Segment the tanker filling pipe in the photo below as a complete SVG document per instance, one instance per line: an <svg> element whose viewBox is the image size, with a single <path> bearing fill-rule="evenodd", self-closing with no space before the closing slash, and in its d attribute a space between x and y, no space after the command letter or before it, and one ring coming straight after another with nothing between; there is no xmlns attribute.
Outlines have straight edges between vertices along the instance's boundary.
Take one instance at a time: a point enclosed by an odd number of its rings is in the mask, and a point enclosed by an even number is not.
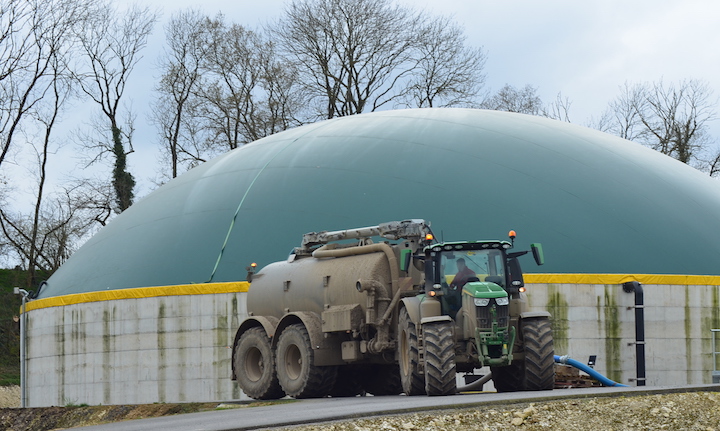
<svg viewBox="0 0 720 431"><path fill-rule="evenodd" d="M554 355L554 359L556 363L567 365L574 367L586 373L598 381L605 386L618 387L628 387L628 386L616 382L608 378L586 365L578 361L568 357L567 355L562 356Z"/></svg>
<svg viewBox="0 0 720 431"><path fill-rule="evenodd" d="M357 285L358 291L365 291L369 292L369 296L373 298L373 302L377 301L378 305L377 310L377 315L384 314L387 310L390 299L386 287L380 282L376 280L358 280ZM368 342L368 351L375 354L379 353L384 350L393 346L389 341L389 325L380 325L380 320L373 323L377 330L376 336ZM368 306L368 315L370 310Z"/></svg>

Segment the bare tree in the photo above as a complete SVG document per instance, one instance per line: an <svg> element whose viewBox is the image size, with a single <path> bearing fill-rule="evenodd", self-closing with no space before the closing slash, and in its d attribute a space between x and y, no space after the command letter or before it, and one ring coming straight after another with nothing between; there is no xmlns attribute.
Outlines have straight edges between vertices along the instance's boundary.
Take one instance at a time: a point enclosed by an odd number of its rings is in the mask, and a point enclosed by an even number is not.
<svg viewBox="0 0 720 431"><path fill-rule="evenodd" d="M624 138L641 143L687 164L691 164L703 169L709 169L712 175L714 163L711 158L705 161L711 142L707 129L708 123L716 117L712 92L706 82L695 80L685 80L675 84L666 84L662 82L631 85L627 83L622 87L620 95L611 102L604 116L605 122L594 125Z"/></svg>
<svg viewBox="0 0 720 431"><path fill-rule="evenodd" d="M103 137L94 142L85 144L101 158L105 154L111 154L114 162L113 177L113 185L116 196L116 212L122 212L133 203L135 181L131 173L127 171L127 156L134 151L132 144L132 116L126 118L126 127L122 126L120 103L123 97L129 77L140 58L140 52L144 47L156 21L156 15L147 8L132 7L126 12L121 14L108 2L93 11L93 19L87 23L79 35L88 71L77 74L83 90L101 109L106 125L99 134Z"/></svg>
<svg viewBox="0 0 720 431"><path fill-rule="evenodd" d="M202 63L207 51L207 18L197 10L187 10L172 16L165 29L167 46L159 62L163 75L156 89L158 96L154 104L152 119L160 131L164 149L169 153L171 178L178 176L178 166L185 162L191 165L204 160L202 154L202 145L197 137L199 127L193 127L193 109L197 102L192 96L199 91L197 87L200 81Z"/></svg>
<svg viewBox="0 0 720 431"><path fill-rule="evenodd" d="M286 7L285 16L274 24L271 30L286 56L298 65L299 75L309 95L316 104L319 117L331 118L375 110L405 96L410 72L418 62L414 57L419 25L419 14L388 0L294 0Z"/></svg>
<svg viewBox="0 0 720 431"><path fill-rule="evenodd" d="M82 214L83 209L75 203L79 201L67 190L66 194L62 194L47 200L40 212L37 224L31 216L12 212L4 208L0 208L0 231L8 242L8 246L22 262L27 263L26 269L38 269L50 273L54 272L72 253L91 232L96 224L92 218Z"/></svg>
<svg viewBox="0 0 720 431"><path fill-rule="evenodd" d="M690 163L697 152L703 148L706 123L714 118L716 113L710 100L712 92L706 83L695 80L681 81L677 86L673 84L665 85L661 82L645 87L644 96L638 104L637 109L641 122L653 139L651 146L658 151L671 156L684 163Z"/></svg>
<svg viewBox="0 0 720 431"><path fill-rule="evenodd" d="M73 30L86 19L89 6L93 0L78 1L70 0L0 0L0 165L6 160L17 132L21 129L23 120L33 108L44 96L52 85L54 75L51 70L51 65L62 51L69 49Z"/></svg>
<svg viewBox="0 0 720 431"><path fill-rule="evenodd" d="M245 28L237 24L225 24L223 16L219 16L209 22L211 36L205 62L202 67L205 71L198 95L202 102L198 106L198 112L210 134L209 138L217 149L226 146L226 151L298 124L295 111L300 105L293 101L297 86L293 65L281 65L277 57L275 47L264 35Z"/></svg>
<svg viewBox="0 0 720 431"><path fill-rule="evenodd" d="M542 115L546 117L558 120L567 122L571 122L569 114L571 103L568 97L563 97L561 93L558 93L555 100L547 105L542 111Z"/></svg>
<svg viewBox="0 0 720 431"><path fill-rule="evenodd" d="M249 30L237 24L227 23L222 15L211 18L191 10L175 16L166 30L168 47L160 62L163 74L157 93L156 108L153 120L159 129L165 149L169 156L172 176L176 176L180 165L191 167L215 155L301 123L296 117L304 107L293 64L283 63L276 53L275 45L263 34Z"/></svg>
<svg viewBox="0 0 720 431"><path fill-rule="evenodd" d="M417 64L412 70L409 88L409 95L415 107L434 107L475 106L485 82L484 68L486 60L486 55L482 48L475 48L466 46L466 37L462 28L448 17L439 17L432 19L425 19L421 21L416 47Z"/></svg>
<svg viewBox="0 0 720 431"><path fill-rule="evenodd" d="M543 102L537 94L537 88L528 84L520 90L508 84L507 84L492 96L484 101L481 106L486 109L512 112L536 115L541 115L543 111Z"/></svg>

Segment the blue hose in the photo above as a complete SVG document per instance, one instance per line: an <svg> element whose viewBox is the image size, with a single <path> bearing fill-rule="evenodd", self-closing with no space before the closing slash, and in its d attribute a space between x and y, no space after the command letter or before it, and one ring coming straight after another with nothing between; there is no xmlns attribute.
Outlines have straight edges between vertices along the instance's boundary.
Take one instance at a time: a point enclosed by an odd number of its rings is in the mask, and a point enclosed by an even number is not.
<svg viewBox="0 0 720 431"><path fill-rule="evenodd" d="M588 366L567 356L568 355L562 356L554 355L554 362L572 366L586 373L595 379L599 381L602 385L606 386L617 387L629 387L626 385L624 385L611 380Z"/></svg>

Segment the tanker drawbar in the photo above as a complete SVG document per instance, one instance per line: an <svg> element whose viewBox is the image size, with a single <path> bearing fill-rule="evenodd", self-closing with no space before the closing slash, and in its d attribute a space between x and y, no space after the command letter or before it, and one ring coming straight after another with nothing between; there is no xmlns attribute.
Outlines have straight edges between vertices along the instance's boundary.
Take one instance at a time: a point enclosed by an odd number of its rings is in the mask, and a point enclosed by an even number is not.
<svg viewBox="0 0 720 431"><path fill-rule="evenodd" d="M252 282L247 297L248 317L237 330L233 350L232 375L246 395L258 399L276 399L287 395L296 398L339 396L408 394L447 395L457 392L456 375L489 366L497 389L503 391L552 389L554 382L554 355L549 313L528 313L524 285L518 259L528 251L509 252L514 243L505 241L436 242L428 221L413 219L360 228L307 233L287 260L271 263L255 273L254 266L248 267L248 281ZM542 247L534 243L531 250L537 264L543 264Z"/></svg>

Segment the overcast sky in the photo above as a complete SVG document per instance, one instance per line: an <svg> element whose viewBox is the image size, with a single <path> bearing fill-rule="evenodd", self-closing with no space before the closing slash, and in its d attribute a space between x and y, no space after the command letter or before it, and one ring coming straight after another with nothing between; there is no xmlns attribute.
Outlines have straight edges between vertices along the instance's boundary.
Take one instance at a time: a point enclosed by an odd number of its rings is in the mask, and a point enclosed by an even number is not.
<svg viewBox="0 0 720 431"><path fill-rule="evenodd" d="M486 65L487 89L493 93L507 83L519 88L527 84L534 85L545 103L552 101L559 92L571 101L570 120L584 126L592 116L598 117L618 92L618 87L627 81L632 83L657 81L676 82L683 79L698 79L706 81L714 91L714 98L720 97L720 1L716 0L544 0L400 0L406 4L437 14L448 14L465 27L469 45L484 47L488 57ZM136 152L129 157L129 166L138 183L137 196L144 196L155 187L150 180L157 162L158 134L147 118L153 87L160 73L155 64L164 43L164 25L173 13L192 7L211 15L222 11L229 20L253 29L280 16L287 0L137 0L140 5L146 5L161 12L161 18L130 80L126 96L137 115L135 136ZM720 121L715 120L710 131L720 145ZM62 152L78 151L68 146ZM135 0L117 0L129 4Z"/></svg>
<svg viewBox="0 0 720 431"><path fill-rule="evenodd" d="M720 97L720 3L716 0L544 0L405 0L404 3L436 13L450 15L465 27L469 44L484 47L488 55L486 67L489 88L494 91L508 83L519 88L528 83L536 87L544 102L549 102L560 92L572 101L571 121L584 124L590 115L598 116L625 81L637 82L665 80L670 81L692 78L706 80ZM238 1L156 0L143 0L139 3L159 8L165 21L175 12L188 7L196 7L210 14L222 11L228 19L253 28L279 16L287 0ZM143 66L152 66L147 60L154 55L153 46L163 42L163 28L161 23L156 29L153 45L149 46Z"/></svg>

